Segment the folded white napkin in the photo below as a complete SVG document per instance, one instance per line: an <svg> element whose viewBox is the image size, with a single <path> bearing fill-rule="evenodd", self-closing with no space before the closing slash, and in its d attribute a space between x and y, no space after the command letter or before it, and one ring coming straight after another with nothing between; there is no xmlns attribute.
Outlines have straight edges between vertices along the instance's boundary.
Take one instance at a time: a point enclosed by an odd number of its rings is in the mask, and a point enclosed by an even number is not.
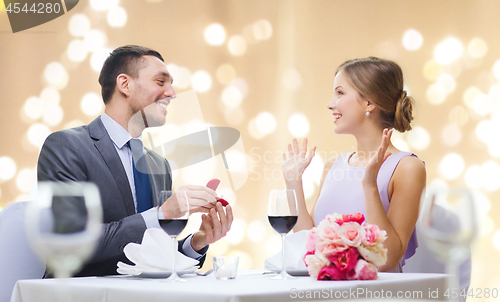
<svg viewBox="0 0 500 302"><path fill-rule="evenodd" d="M303 230L286 236L285 241L285 264L285 268L292 270L305 270L307 269L305 264L303 258L306 252L306 243L309 230ZM282 261L281 249L280 252L271 257L266 259L264 265L266 269L272 270L281 269Z"/></svg>
<svg viewBox="0 0 500 302"><path fill-rule="evenodd" d="M125 246L124 251L127 258L135 264L135 266L129 265L122 262L118 262L117 273L124 274L138 275L144 272L163 272L172 270L172 239L161 229L153 228L146 230L141 244L130 243ZM198 268L198 261L184 255L177 251L175 255L176 271L193 271Z"/></svg>

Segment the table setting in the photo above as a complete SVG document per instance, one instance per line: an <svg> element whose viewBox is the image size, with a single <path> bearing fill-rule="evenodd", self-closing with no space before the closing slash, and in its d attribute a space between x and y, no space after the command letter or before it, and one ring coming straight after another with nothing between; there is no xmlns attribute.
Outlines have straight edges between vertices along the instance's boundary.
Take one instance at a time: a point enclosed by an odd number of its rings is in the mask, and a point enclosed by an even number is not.
<svg viewBox="0 0 500 302"><path fill-rule="evenodd" d="M270 301L288 301L298 298L337 299L354 299L387 298L423 299L448 300L443 295L446 288L458 286L456 278L443 274L403 274L378 272L377 266L385 263L386 253L382 245L386 235L374 225L367 224L362 214L350 215L330 214L317 227L287 235L293 228L297 220L297 205L294 190L273 190L270 195L267 213L271 227L282 236L282 250L265 260L261 270L238 270L238 256L217 255L206 261L212 268L199 272L198 261L178 253L176 237L186 225L189 215L189 204L185 195L180 192L164 191L160 199L164 201L171 196L176 196L179 212L176 217L162 224L165 214L158 210L158 219L162 228L151 228L146 230L141 243L129 243L124 248L124 253L131 263L117 262L117 275L100 277L62 278L18 281L13 292L11 302L52 301L66 300L75 301L114 301L121 302L142 300L153 301L177 300L192 301Z"/></svg>

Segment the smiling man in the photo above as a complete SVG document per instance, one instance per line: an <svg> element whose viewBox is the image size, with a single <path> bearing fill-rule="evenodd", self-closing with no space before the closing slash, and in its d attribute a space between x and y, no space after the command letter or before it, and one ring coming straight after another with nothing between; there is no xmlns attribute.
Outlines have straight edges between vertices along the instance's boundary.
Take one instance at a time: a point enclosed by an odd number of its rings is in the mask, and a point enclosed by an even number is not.
<svg viewBox="0 0 500 302"><path fill-rule="evenodd" d="M170 167L167 160L142 145L142 131L147 127L162 126L165 122L168 105L177 96L172 86L173 79L165 66L163 58L158 52L141 46L127 45L114 50L106 60L99 76L102 97L105 104L105 112L88 125L52 133L46 140L40 153L37 172L39 181L83 181L96 183L100 190L103 213L103 232L97 249L93 257L78 274L78 276L91 276L116 274L117 261L129 262L123 252L123 247L130 242L140 243L146 228L159 228L157 217L157 207L160 190L171 190L172 186ZM194 185L178 187L176 191L185 191L189 200L191 212L203 212L200 230L179 242L179 251L192 258L199 259L202 265L208 245L224 237L230 228L233 219L232 210L228 205L224 210L220 202L216 202L216 193L207 187ZM170 213L169 208L175 206L170 199L161 206L164 213ZM58 210L62 212L71 210L72 204L67 204Z"/></svg>

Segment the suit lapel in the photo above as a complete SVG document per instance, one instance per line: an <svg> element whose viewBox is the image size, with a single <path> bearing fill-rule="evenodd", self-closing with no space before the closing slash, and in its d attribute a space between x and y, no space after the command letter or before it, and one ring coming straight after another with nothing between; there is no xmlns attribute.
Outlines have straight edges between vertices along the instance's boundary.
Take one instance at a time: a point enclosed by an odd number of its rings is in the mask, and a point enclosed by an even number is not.
<svg viewBox="0 0 500 302"><path fill-rule="evenodd" d="M122 163L117 153L113 143L108 134L99 116L93 122L89 124L89 131L91 138L95 141L94 145L101 155L114 178L122 197L128 215L132 215L136 213L132 194L129 182Z"/></svg>

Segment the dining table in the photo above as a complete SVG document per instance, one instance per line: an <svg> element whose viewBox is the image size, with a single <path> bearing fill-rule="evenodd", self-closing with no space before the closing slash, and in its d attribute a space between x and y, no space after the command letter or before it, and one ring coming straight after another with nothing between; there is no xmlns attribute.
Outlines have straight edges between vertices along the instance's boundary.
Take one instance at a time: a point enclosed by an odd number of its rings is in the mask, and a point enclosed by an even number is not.
<svg viewBox="0 0 500 302"><path fill-rule="evenodd" d="M11 302L117 302L140 301L152 302L169 301L229 301L233 302L246 301L324 301L340 299L347 300L370 301L374 300L381 301L434 301L447 300L445 293L451 293L453 288L458 288L457 278L451 275L422 273L379 273L377 280L321 281L315 280L309 276L300 276L291 280L270 280L274 273L263 270L239 270L235 279L219 280L212 274L205 276L189 273L182 276L188 282L180 283L167 283L164 278L150 278L127 275L54 279L21 280L17 282L12 294Z"/></svg>

